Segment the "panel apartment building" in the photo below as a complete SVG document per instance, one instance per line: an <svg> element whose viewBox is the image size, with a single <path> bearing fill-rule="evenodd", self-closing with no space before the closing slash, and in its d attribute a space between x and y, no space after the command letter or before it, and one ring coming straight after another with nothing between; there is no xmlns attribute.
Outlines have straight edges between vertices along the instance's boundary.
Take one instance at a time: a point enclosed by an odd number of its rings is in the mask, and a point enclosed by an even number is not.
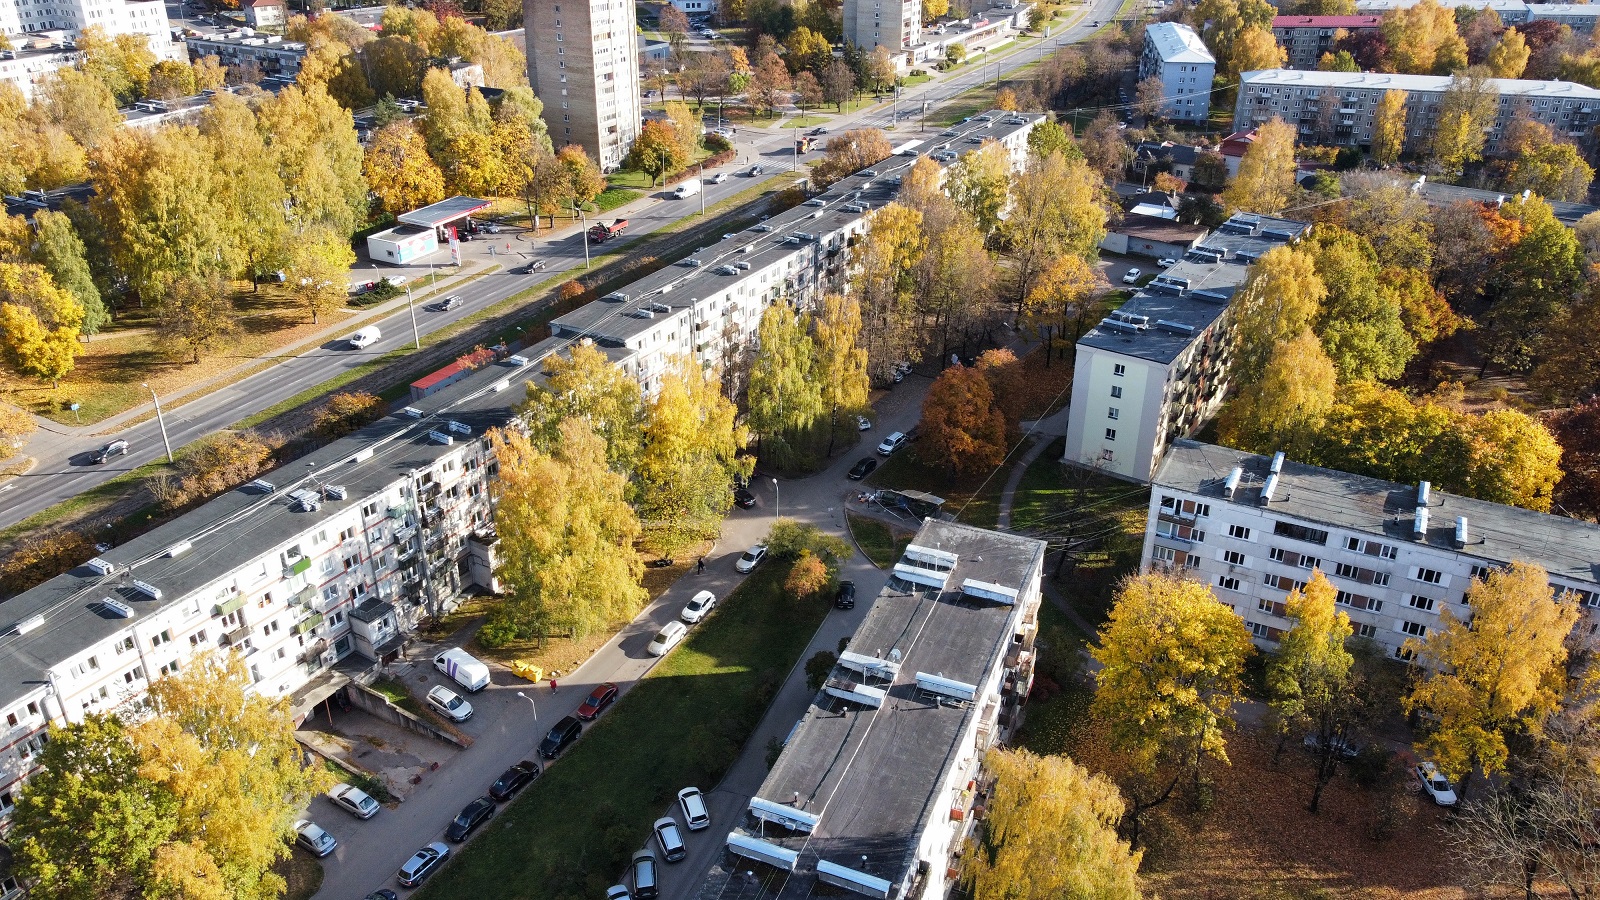
<svg viewBox="0 0 1600 900"><path fill-rule="evenodd" d="M1190 121L1203 121L1209 117L1211 91L1216 65L1215 60L1197 33L1187 25L1163 22L1149 25L1145 31L1144 44L1140 55L1138 75L1141 80L1151 77L1159 77L1162 83L1161 115L1171 119Z"/></svg>
<svg viewBox="0 0 1600 900"><path fill-rule="evenodd" d="M1572 591L1586 609L1590 629L1600 617L1600 528L1591 523L1449 494L1424 484L1406 485L1340 472L1192 441L1179 441L1170 449L1153 482L1142 567L1181 571L1207 584L1244 619L1259 644L1273 646L1292 625L1285 615L1285 599L1319 568L1338 589L1337 600L1358 635L1375 640L1388 654L1401 658L1407 638L1423 638L1439 626L1439 615L1448 608L1458 619L1466 617L1465 593L1475 578L1515 561L1538 563L1548 571L1553 588Z"/></svg>
<svg viewBox="0 0 1600 900"><path fill-rule="evenodd" d="M1532 21L1549 20L1570 27L1579 34L1592 33L1599 10L1585 3L1527 3L1522 0L1437 0L1440 6L1450 10L1464 9L1475 11L1490 7L1496 11L1505 25L1518 26ZM1411 7L1418 0L1356 0L1357 12L1379 15L1391 9Z"/></svg>
<svg viewBox="0 0 1600 900"><path fill-rule="evenodd" d="M1389 90L1406 91L1405 150L1414 151L1425 148L1435 130L1442 102L1452 80L1447 76L1328 72L1275 69L1242 73L1233 122L1237 131L1250 130L1276 117L1297 125L1302 140L1312 140L1326 111L1322 104L1325 95L1336 101L1331 135L1316 136L1316 141L1345 146L1371 147L1377 105ZM1557 135L1581 144L1588 144L1594 124L1600 123L1600 90L1565 81L1486 79L1499 95L1498 114L1490 132L1485 152L1497 153L1506 128L1520 110L1552 129Z"/></svg>
<svg viewBox="0 0 1600 900"><path fill-rule="evenodd" d="M1217 410L1226 392L1232 340L1228 305L1246 278L1250 264L1276 246L1293 242L1311 229L1308 223L1237 213L1078 341L1064 460L1141 482L1150 480L1168 446L1176 439L1190 437Z"/></svg>
<svg viewBox="0 0 1600 900"><path fill-rule="evenodd" d="M1380 15L1275 16L1271 26L1274 37L1287 53L1288 68L1316 70L1323 54L1333 53L1338 40L1350 34L1377 30L1381 21Z"/></svg>
<svg viewBox="0 0 1600 900"><path fill-rule="evenodd" d="M41 79L60 69L74 65L78 58L75 42L85 27L98 26L109 36L135 34L143 36L159 60L177 60L186 58L182 44L174 41L164 3L159 0L0 0L0 36L9 37L13 50L0 50L0 81L13 83L29 100Z"/></svg>
<svg viewBox="0 0 1600 900"><path fill-rule="evenodd" d="M523 0L529 83L544 104L543 117L556 148L569 143L582 146L605 172L620 168L641 128L641 91L635 8L631 0L568 0L552 3L545 0Z"/></svg>
<svg viewBox="0 0 1600 900"><path fill-rule="evenodd" d="M922 43L922 0L845 0L842 13L844 40L870 53L877 46L884 46L897 56Z"/></svg>
<svg viewBox="0 0 1600 900"><path fill-rule="evenodd" d="M881 900L945 897L958 877L958 853L984 800L981 761L988 748L1006 742L1021 723L1031 684L1045 542L942 521L926 520L789 739L757 794L748 802L746 822L727 834L726 847L733 854L780 868L787 874L775 883L775 900L798 900L841 890ZM738 877L725 871L713 879Z"/></svg>

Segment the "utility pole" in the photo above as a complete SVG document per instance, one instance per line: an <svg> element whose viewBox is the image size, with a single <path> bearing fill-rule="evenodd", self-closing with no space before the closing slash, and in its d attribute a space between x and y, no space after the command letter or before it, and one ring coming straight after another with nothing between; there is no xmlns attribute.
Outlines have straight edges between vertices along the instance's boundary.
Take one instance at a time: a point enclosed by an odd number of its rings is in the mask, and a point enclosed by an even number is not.
<svg viewBox="0 0 1600 900"><path fill-rule="evenodd" d="M412 291L409 280L406 287L408 306L413 332L415 349L420 351L420 337L414 307Z"/></svg>
<svg viewBox="0 0 1600 900"><path fill-rule="evenodd" d="M698 193L700 197L700 214L704 217L706 211L705 206L705 196L706 192L704 174L704 164L702 160L699 166L698 178L700 183Z"/></svg>
<svg viewBox="0 0 1600 900"><path fill-rule="evenodd" d="M586 216L581 206L574 201L574 208L580 218L580 241L583 245L586 271L590 267L589 244L587 233L586 220Z"/></svg>
<svg viewBox="0 0 1600 900"><path fill-rule="evenodd" d="M156 391L147 383L142 384L151 394L154 404L159 427L169 464L174 463L174 458L164 421L163 412Z"/></svg>

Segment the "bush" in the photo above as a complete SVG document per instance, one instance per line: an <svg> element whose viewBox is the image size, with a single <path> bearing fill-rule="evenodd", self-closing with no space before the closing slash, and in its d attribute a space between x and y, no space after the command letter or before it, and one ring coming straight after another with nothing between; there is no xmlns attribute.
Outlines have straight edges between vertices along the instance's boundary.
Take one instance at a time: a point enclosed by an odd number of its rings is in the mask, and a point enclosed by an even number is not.
<svg viewBox="0 0 1600 900"><path fill-rule="evenodd" d="M773 524L767 543L768 550L776 559L799 560L806 552L819 559L831 570L853 555L853 548L845 539L823 533L814 525L800 523L792 519L784 518Z"/></svg>
<svg viewBox="0 0 1600 900"><path fill-rule="evenodd" d="M729 151L733 149L731 142L724 135L712 133L706 136L704 143L705 148L714 152L720 152Z"/></svg>
<svg viewBox="0 0 1600 900"><path fill-rule="evenodd" d="M820 595L830 587L832 578L828 565L809 549L803 549L795 561L785 582L784 589L799 599L810 599Z"/></svg>
<svg viewBox="0 0 1600 900"><path fill-rule="evenodd" d="M319 437L330 441L350 433L383 417L386 411L385 403L377 396L367 392L341 392L332 395L313 415L312 429Z"/></svg>
<svg viewBox="0 0 1600 900"><path fill-rule="evenodd" d="M821 688L837 662L836 654L826 651L819 651L808 660L805 666L808 686L813 692Z"/></svg>
<svg viewBox="0 0 1600 900"><path fill-rule="evenodd" d="M499 649L506 646L518 637L518 629L514 622L504 619L492 618L481 626L477 634L477 640L480 645L490 650Z"/></svg>
<svg viewBox="0 0 1600 900"><path fill-rule="evenodd" d="M0 597L12 596L36 586L85 562L95 555L93 545L84 535L73 531L60 531L25 541L10 557L0 564Z"/></svg>
<svg viewBox="0 0 1600 900"><path fill-rule="evenodd" d="M208 499L255 478L273 465L274 455L281 445L280 441L263 437L249 431L213 435L198 441L177 461L175 478L164 473L151 481L150 487L157 500L170 509L178 509L190 503Z"/></svg>

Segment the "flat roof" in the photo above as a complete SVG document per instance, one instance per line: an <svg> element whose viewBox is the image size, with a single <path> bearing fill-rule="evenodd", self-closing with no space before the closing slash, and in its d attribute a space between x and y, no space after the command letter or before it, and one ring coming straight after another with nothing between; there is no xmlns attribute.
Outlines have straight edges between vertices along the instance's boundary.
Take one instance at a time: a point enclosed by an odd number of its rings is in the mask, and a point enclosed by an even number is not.
<svg viewBox="0 0 1600 900"><path fill-rule="evenodd" d="M1424 178L1410 184L1412 191L1430 203L1437 204L1470 201L1495 206L1517 199L1521 193L1506 193L1428 181ZM1600 210L1597 206L1541 198L1550 206L1555 217L1568 227L1572 227L1585 216Z"/></svg>
<svg viewBox="0 0 1600 900"><path fill-rule="evenodd" d="M1043 541L943 521L925 520L913 543L957 556L944 589L895 590L896 579L883 588L851 640L848 651L864 658L890 659L898 650L899 670L888 690L882 705L874 709L820 694L799 724L756 796L774 803L792 805L798 792L800 810L818 818L812 833L784 836L767 827L763 840L799 854L795 871L777 890L777 897L801 900L817 890L817 867L824 862L895 884L902 881L916 865L918 836L932 817L947 818L950 799L940 792L946 773L972 750L961 740L982 702L936 703L918 688L918 673L983 689L1009 646L1021 608L1001 602L978 601L963 594L962 583L969 580L1025 593L1044 560Z"/></svg>
<svg viewBox="0 0 1600 900"><path fill-rule="evenodd" d="M1452 76L1330 72L1310 70L1269 69L1246 72L1241 75L1241 103L1245 95L1242 89L1252 87L1323 87L1403 90L1409 93L1444 93L1452 82ZM1568 81L1489 78L1484 81L1503 97L1520 96L1593 101L1600 100L1600 90Z"/></svg>
<svg viewBox="0 0 1600 900"><path fill-rule="evenodd" d="M1280 15L1273 18L1271 27L1275 29L1310 28L1377 28L1381 22L1381 17L1373 15L1348 15L1302 16Z"/></svg>
<svg viewBox="0 0 1600 900"><path fill-rule="evenodd" d="M1196 224L1186 224L1162 217L1135 213L1124 215L1122 222L1110 228L1112 232L1154 241L1186 244L1204 237L1210 233L1209 228Z"/></svg>
<svg viewBox="0 0 1600 900"><path fill-rule="evenodd" d="M1215 59L1197 33L1190 26L1168 22L1160 22L1149 25L1146 29L1146 36L1152 43L1163 61L1171 63L1214 63Z"/></svg>
<svg viewBox="0 0 1600 900"><path fill-rule="evenodd" d="M1382 537L1399 545L1423 543L1430 547L1499 563L1523 560L1544 566L1552 577L1591 584L1600 582L1600 527L1588 522L1450 494L1433 487L1430 492L1430 525L1424 542L1412 541L1413 516L1417 503L1417 487L1286 460L1269 509L1270 513ZM1152 482L1157 488L1168 487L1217 498L1217 502L1257 505L1271 458L1226 447L1180 439L1169 449ZM1223 483L1235 465L1243 468L1247 476L1231 502L1223 499ZM1467 516L1471 544L1458 551L1453 544L1456 517Z"/></svg>
<svg viewBox="0 0 1600 900"><path fill-rule="evenodd" d="M398 216L397 221L407 224L430 227L438 227L469 215L490 205L488 201L464 196L455 196Z"/></svg>

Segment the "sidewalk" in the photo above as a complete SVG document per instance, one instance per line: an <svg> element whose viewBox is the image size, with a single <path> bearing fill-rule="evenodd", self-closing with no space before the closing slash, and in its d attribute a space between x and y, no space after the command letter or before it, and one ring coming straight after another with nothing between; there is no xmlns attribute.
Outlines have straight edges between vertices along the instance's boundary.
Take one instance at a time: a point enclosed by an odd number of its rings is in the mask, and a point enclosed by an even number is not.
<svg viewBox="0 0 1600 900"><path fill-rule="evenodd" d="M1041 456L1057 437L1063 437L1067 434L1068 408L1064 407L1043 419L1024 424L1024 432L1034 442L1015 463L1002 492L998 507L997 530L1010 531L1011 512L1017 490L1028 467Z"/></svg>

